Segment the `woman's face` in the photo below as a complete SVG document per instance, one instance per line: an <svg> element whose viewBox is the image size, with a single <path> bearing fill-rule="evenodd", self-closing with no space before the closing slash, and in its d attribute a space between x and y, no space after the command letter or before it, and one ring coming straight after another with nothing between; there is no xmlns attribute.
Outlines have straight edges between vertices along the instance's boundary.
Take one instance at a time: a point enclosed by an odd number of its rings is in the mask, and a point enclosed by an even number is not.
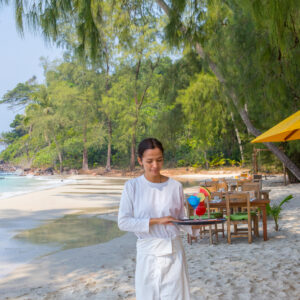
<svg viewBox="0 0 300 300"><path fill-rule="evenodd" d="M156 176L160 175L160 171L163 165L163 156L162 152L159 148L155 148L153 149L148 149L144 151L142 159L141 160L138 156L138 161L140 165L144 168L146 174L150 176Z"/></svg>

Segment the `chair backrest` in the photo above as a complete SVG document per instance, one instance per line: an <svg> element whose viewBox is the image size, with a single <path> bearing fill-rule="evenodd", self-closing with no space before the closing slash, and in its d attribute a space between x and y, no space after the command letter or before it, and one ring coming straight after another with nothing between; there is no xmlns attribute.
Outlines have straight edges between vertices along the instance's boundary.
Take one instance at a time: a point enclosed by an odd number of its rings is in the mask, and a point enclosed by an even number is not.
<svg viewBox="0 0 300 300"><path fill-rule="evenodd" d="M228 184L224 181L219 181L218 186L218 190L219 192L222 188L223 192L228 191Z"/></svg>
<svg viewBox="0 0 300 300"><path fill-rule="evenodd" d="M256 199L261 199L260 190L261 190L260 187L260 182L246 182L242 184L241 183L241 187L242 191L254 191Z"/></svg>
<svg viewBox="0 0 300 300"><path fill-rule="evenodd" d="M254 176L253 174L253 182L259 182L260 186L260 189L262 189L262 175L259 175L255 174Z"/></svg>
<svg viewBox="0 0 300 300"><path fill-rule="evenodd" d="M219 191L215 192L211 192L211 200L212 200L216 197L214 196L221 198L219 199L223 199L223 197L224 193Z"/></svg>
<svg viewBox="0 0 300 300"><path fill-rule="evenodd" d="M227 193L225 196L226 202L226 206L227 216L230 217L230 212L233 205L234 204L235 206L238 205L241 207L247 207L248 218L249 217L250 219L250 194L248 193L243 192L239 193L237 192L235 193Z"/></svg>
<svg viewBox="0 0 300 300"><path fill-rule="evenodd" d="M192 206L187 202L189 201L185 201L186 212L188 219L190 216L194 216L194 210Z"/></svg>
<svg viewBox="0 0 300 300"><path fill-rule="evenodd" d="M253 182L252 179L245 179L241 180L237 180L236 185L237 183L237 188L244 184L245 183L249 183Z"/></svg>
<svg viewBox="0 0 300 300"><path fill-rule="evenodd" d="M253 181L255 182L261 180L262 180L262 175L256 174L254 174L253 177Z"/></svg>
<svg viewBox="0 0 300 300"><path fill-rule="evenodd" d="M205 181L205 186L210 192L214 192L218 191L219 182L217 181Z"/></svg>

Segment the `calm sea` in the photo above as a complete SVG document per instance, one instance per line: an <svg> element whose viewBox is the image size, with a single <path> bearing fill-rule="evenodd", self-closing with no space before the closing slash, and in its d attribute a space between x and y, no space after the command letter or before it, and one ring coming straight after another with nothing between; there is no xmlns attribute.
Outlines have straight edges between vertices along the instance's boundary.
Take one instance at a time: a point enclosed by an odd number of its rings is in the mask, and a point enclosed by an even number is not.
<svg viewBox="0 0 300 300"><path fill-rule="evenodd" d="M30 175L24 176L19 176L15 174L6 173L0 172L0 199L7 198L17 195L22 194L28 193L34 191L50 188L64 184L71 181L69 180L62 180L61 178L54 176L34 176Z"/></svg>

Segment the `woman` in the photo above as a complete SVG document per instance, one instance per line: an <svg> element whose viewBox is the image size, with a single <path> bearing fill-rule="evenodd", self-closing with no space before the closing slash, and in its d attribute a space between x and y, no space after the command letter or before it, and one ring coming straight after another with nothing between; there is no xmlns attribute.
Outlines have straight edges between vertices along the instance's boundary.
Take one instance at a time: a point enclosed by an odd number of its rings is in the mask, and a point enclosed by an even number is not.
<svg viewBox="0 0 300 300"><path fill-rule="evenodd" d="M164 150L161 143L157 139L149 138L144 140L139 144L138 151L138 162L144 169L144 175L126 182L121 199L118 220L118 225L121 230L134 232L138 238L137 243L137 256L135 280L136 296L136 300L156 300L160 299L185 300L190 299L188 277L185 256L181 240L179 236L179 228L171 222L184 217L184 197L181 183L160 174L161 169L163 165L163 156Z"/></svg>

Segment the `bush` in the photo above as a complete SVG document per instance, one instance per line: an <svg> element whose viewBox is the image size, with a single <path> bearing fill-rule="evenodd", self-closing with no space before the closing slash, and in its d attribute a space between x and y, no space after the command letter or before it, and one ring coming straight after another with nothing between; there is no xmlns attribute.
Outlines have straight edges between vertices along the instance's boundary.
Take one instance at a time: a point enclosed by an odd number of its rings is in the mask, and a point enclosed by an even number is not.
<svg viewBox="0 0 300 300"><path fill-rule="evenodd" d="M285 198L285 199L281 201L279 205L275 204L274 203L271 207L268 203L267 206L267 215L271 215L273 218L275 222L275 230L277 231L279 230L278 219L280 218L280 214L282 210L282 206L283 204L288 202L289 200L293 198L293 197L294 196L290 195Z"/></svg>
<svg viewBox="0 0 300 300"><path fill-rule="evenodd" d="M55 149L51 149L50 147L46 147L38 152L33 162L33 167L46 167L53 166L54 163L57 159L57 154Z"/></svg>
<svg viewBox="0 0 300 300"><path fill-rule="evenodd" d="M177 161L177 165L178 167L182 167L187 166L187 162L183 159L181 159Z"/></svg>

